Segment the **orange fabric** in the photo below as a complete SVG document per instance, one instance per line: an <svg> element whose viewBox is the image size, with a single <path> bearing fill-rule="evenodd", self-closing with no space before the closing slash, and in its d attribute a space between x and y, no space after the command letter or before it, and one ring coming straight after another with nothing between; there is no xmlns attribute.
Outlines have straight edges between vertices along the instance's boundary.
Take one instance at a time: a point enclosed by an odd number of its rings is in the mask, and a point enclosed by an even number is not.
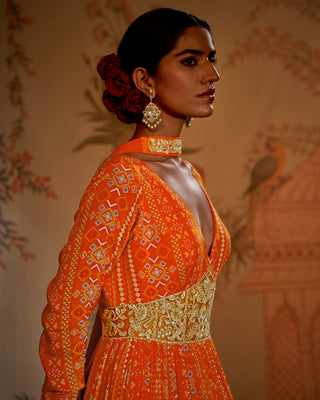
<svg viewBox="0 0 320 400"><path fill-rule="evenodd" d="M60 254L60 265L57 275L48 286L48 303L43 313L44 330L40 343L40 354L46 373L42 399L76 399L80 389L86 386L84 400L121 399L214 399L219 400L232 398L227 382L211 339L181 344L172 344L154 340L110 338L101 337L93 355L92 364L87 384L84 379L84 371L88 318L98 302L103 307L132 303L145 303L186 290L197 283L209 270L215 280L230 253L230 239L225 227L212 207L215 232L209 257L201 230L189 210L167 185L140 160L124 155L114 155L101 165L82 198L69 239ZM200 176L193 170L195 177L202 186Z"/></svg>

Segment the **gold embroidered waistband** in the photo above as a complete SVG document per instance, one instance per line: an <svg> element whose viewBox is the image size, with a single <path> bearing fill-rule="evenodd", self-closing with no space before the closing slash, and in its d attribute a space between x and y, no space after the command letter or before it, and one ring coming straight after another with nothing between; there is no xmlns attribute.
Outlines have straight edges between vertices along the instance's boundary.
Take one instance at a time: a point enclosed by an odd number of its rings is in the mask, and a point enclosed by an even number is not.
<svg viewBox="0 0 320 400"><path fill-rule="evenodd" d="M215 290L215 282L209 271L199 282L184 291L146 303L129 304L105 308L101 308L100 312L102 323L102 336L106 338L133 338L162 341L172 343L183 343L202 340L206 339L210 337L210 321L211 311Z"/></svg>

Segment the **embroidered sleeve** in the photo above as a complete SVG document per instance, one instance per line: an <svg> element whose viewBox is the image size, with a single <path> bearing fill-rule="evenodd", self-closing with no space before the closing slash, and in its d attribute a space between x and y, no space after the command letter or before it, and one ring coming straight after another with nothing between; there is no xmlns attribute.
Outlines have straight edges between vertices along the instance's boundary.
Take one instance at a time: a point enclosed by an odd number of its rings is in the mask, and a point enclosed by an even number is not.
<svg viewBox="0 0 320 400"><path fill-rule="evenodd" d="M81 201L79 209L75 216L75 221L67 243L62 250L60 254L58 273L49 285L47 293L48 303L43 312L42 319L44 330L40 342L40 355L46 374L42 398L47 400L76 399L80 389L84 388L84 368L87 337L88 319L98 300L101 292L106 272L110 270L125 244L132 226L137 215L139 196L140 192L136 177L120 163L104 165L98 172L87 189Z"/></svg>

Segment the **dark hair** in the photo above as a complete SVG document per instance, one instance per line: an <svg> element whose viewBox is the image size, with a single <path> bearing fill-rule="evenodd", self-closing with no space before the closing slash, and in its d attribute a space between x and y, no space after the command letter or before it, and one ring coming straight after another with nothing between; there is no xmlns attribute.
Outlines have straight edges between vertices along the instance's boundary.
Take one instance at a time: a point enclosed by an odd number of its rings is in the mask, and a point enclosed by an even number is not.
<svg viewBox="0 0 320 400"><path fill-rule="evenodd" d="M193 26L198 25L204 28L211 34L210 28L208 23L188 13L168 8L160 8L145 13L136 19L129 27L123 37L117 52L120 62L120 68L131 77L133 70L137 67L145 67L150 75L155 75L159 61L172 50L180 36L182 35L185 29Z"/></svg>
<svg viewBox="0 0 320 400"><path fill-rule="evenodd" d="M113 53L102 58L97 66L98 72L101 77L105 82L106 88L103 94L103 103L109 111L115 113L122 122L127 123L138 122L142 117L142 113L149 100L147 96L136 88L132 80L132 73L136 67L144 67L150 75L155 75L160 60L172 50L185 29L197 25L204 28L211 34L210 28L207 23L188 13L166 8L162 8L147 12L136 19L128 28L118 48L117 56Z"/></svg>

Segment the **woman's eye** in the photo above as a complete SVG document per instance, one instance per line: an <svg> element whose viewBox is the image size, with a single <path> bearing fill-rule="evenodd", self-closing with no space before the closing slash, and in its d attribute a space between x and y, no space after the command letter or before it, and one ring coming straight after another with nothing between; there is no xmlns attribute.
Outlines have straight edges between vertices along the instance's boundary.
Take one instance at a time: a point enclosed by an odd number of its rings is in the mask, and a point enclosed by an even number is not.
<svg viewBox="0 0 320 400"><path fill-rule="evenodd" d="M189 57L189 58L182 60L182 62L181 63L188 66L191 66L196 64L196 59L192 57Z"/></svg>
<svg viewBox="0 0 320 400"><path fill-rule="evenodd" d="M217 64L217 59L213 56L209 56L211 57L208 57L209 62L210 62L215 65Z"/></svg>

